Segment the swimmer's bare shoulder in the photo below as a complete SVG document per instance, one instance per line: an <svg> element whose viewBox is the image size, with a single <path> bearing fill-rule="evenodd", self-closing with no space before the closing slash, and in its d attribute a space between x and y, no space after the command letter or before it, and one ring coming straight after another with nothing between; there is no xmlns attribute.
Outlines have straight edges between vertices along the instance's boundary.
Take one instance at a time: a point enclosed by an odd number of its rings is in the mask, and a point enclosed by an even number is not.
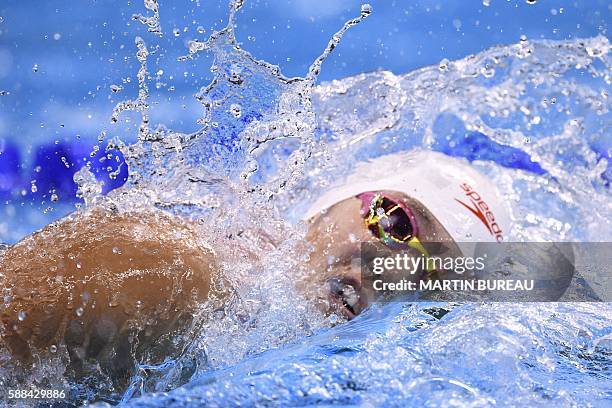
<svg viewBox="0 0 612 408"><path fill-rule="evenodd" d="M99 208L76 213L44 228L6 250L0 257L0 286L3 290L4 302L0 302L0 313L2 324L2 345L22 362L28 362L36 353L43 353L65 346L75 371L90 358L112 370L118 369L128 376L129 364L122 368L116 361L147 353L166 342L172 343L170 337L186 326L198 304L207 298L214 268L212 251L201 243L193 227L158 210L121 213Z"/></svg>

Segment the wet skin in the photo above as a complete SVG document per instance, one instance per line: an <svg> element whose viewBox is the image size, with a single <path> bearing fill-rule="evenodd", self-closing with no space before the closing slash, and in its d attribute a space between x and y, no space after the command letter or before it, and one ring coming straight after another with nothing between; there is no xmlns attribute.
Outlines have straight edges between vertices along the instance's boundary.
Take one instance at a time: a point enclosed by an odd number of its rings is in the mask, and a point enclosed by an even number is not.
<svg viewBox="0 0 612 408"><path fill-rule="evenodd" d="M377 295L362 282L360 262L362 243L369 243L376 248L378 256L391 256L399 250L397 247L391 248L380 241L367 227L364 220L364 208L360 199L353 197L337 203L309 220L307 238L314 248L310 260L310 265L313 275L307 278L302 291L315 290L317 298L328 303L332 309L350 319L362 312ZM403 202L413 213L418 229L418 237L430 255L459 254L460 251L449 234L428 209L416 200L396 191L381 192ZM414 281L424 278L425 271L421 270L410 277ZM400 248L414 256L420 256L416 250L408 248Z"/></svg>
<svg viewBox="0 0 612 408"><path fill-rule="evenodd" d="M161 359L173 348L172 338L188 327L197 305L208 298L211 275L216 270L212 251L199 243L194 230L179 220L160 212L114 214L110 211L98 209L92 212L72 216L50 225L8 249L0 258L0 286L3 290L4 303L0 303L1 333L3 345L26 367L33 363L35 354L46 355L64 344L70 356L69 372L77 378L91 371L90 364L95 363L119 385L124 385L132 373L134 356L138 359L146 357L153 361Z"/></svg>
<svg viewBox="0 0 612 408"><path fill-rule="evenodd" d="M198 305L208 299L217 269L213 250L202 243L193 227L161 211L118 214L105 209L96 209L63 219L26 238L0 255L0 286L4 291L4 303L0 303L2 348L7 348L20 364L28 365L35 355L47 356L54 346L65 347L70 357L68 374L77 378L87 374L95 364L121 389L133 373L135 361L162 362L163 358L179 351L183 345L172 341L188 329ZM310 274L296 279L296 285L308 297L316 301L328 312L334 311L351 319L364 310L373 296L362 286L359 266L353 261L360 256L361 242L379 242L364 224L361 200L353 197L340 202L309 220L307 238L313 248L309 263ZM431 213L418 202L398 192L387 192L402 200L412 210L419 228L419 238L433 255L454 246L452 239ZM394 251L380 243L382 250Z"/></svg>

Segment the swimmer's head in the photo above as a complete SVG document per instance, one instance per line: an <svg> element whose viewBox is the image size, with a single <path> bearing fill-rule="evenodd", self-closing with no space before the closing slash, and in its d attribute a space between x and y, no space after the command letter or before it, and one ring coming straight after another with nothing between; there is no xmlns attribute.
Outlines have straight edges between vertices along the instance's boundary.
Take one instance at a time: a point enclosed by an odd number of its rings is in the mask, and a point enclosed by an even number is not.
<svg viewBox="0 0 612 408"><path fill-rule="evenodd" d="M396 251L407 251L415 256L451 253L457 253L459 250L450 235L428 208L415 199L399 191L381 190L364 192L340 201L310 219L307 238L314 248L309 265L315 277L315 287L319 289L319 296L327 300L332 309L347 317L352 318L362 312L372 300L374 293L362 284L360 260L363 242L376 247L380 255L392 256ZM428 272L423 270L413 275L415 280L421 278Z"/></svg>
<svg viewBox="0 0 612 408"><path fill-rule="evenodd" d="M398 251L407 251L415 256L471 256L476 242L502 242L509 225L508 212L498 193L488 180L465 163L438 153L428 152L418 152L407 154L386 156L358 166L341 186L327 192L306 212L309 225L308 240L314 245L310 266L315 278L312 286L320 288L317 297L328 298L327 304L334 310L350 318L360 313L372 301L373 293L361 284L361 243L369 243L390 255ZM430 270L413 274L412 279L424 279Z"/></svg>

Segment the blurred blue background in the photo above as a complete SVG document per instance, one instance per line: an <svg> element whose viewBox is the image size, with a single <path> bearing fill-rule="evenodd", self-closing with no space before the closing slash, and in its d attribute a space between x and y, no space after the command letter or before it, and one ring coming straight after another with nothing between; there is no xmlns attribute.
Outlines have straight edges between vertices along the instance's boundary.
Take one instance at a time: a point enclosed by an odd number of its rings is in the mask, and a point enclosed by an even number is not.
<svg viewBox="0 0 612 408"><path fill-rule="evenodd" d="M187 53L186 42L192 39L206 39L212 30L224 27L227 16L227 2L214 0L159 0L164 37L156 37L146 32L146 28L131 18L134 13L148 14L141 0L3 0L0 4L0 241L11 242L74 208L76 187L71 176L87 161L102 129L126 142L135 140L139 119L128 114L131 119L112 126L109 116L116 103L136 96L138 63L135 57L134 37L140 34L154 51L149 63L153 124L161 123L173 130L191 132L199 128L195 121L201 115L201 105L191 96L211 79L211 57L203 56L192 61L178 62L176 58ZM608 24L612 16L612 3L606 0L575 1L439 0L403 1L371 0L374 12L365 22L350 30L341 44L324 64L320 80L324 81L380 69L403 73L439 62L442 58L457 59L495 45L516 43L522 34L531 39L568 39L608 34ZM352 0L248 0L237 16L237 36L242 45L256 57L278 65L286 76L304 75L312 61L322 52L331 36L346 20L359 14L361 2ZM95 172L107 190L122 183L127 173L122 165L116 179L111 180L108 174L116 171L122 161L120 153L98 152L92 161ZM112 92L111 85L122 87L119 92Z"/></svg>

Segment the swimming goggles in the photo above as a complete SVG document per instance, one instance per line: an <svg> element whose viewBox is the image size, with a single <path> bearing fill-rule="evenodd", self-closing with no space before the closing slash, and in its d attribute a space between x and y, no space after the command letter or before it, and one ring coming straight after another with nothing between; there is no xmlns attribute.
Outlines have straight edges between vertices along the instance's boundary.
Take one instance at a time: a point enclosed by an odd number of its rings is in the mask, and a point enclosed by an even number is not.
<svg viewBox="0 0 612 408"><path fill-rule="evenodd" d="M395 249L404 249L411 248L415 249L427 259L427 273L435 272L435 268L430 263L430 256L425 248L417 237L418 233L418 227L413 213L406 205L399 200L396 200L385 194L373 192L365 192L356 196L362 201L362 215L366 226L376 238L389 247Z"/></svg>

